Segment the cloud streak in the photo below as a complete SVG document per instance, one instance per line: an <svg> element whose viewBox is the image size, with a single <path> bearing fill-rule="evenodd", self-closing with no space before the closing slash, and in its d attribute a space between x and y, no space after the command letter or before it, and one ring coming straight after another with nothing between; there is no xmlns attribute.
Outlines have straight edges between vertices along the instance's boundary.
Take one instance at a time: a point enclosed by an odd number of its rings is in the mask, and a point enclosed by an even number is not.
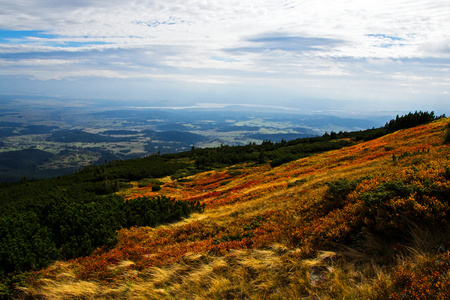
<svg viewBox="0 0 450 300"><path fill-rule="evenodd" d="M253 52L278 51L284 51L288 52L301 53L315 51L324 51L328 50L336 45L343 44L344 41L335 39L315 37L292 36L286 35L283 33L270 33L259 36L246 39L246 42L251 45L247 47L241 47L229 49L225 51L238 53Z"/></svg>

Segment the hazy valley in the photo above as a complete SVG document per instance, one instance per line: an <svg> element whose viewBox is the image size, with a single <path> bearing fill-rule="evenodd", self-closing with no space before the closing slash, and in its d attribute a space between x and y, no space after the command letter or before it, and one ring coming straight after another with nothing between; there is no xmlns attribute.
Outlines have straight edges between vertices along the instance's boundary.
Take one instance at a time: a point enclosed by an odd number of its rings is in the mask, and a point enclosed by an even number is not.
<svg viewBox="0 0 450 300"><path fill-rule="evenodd" d="M198 148L215 147L222 145L245 145L251 143L261 144L265 140L276 142L301 138L319 136L326 132L353 131L383 126L392 116L366 118L349 118L317 114L303 114L280 108L249 106L226 105L171 108L142 107L142 103L130 103L129 107L121 103L102 101L73 101L38 99L24 99L4 96L1 101L2 109L0 116L0 181L16 181L25 178L45 178L72 173L87 165L104 163L108 161L141 157L157 153L161 154L178 152L190 150L193 146Z"/></svg>

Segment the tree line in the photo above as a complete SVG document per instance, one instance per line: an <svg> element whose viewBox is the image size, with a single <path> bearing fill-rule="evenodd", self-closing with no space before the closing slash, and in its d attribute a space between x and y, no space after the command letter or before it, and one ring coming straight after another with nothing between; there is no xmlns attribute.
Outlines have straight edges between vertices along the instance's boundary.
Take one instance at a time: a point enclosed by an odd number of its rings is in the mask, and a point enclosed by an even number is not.
<svg viewBox="0 0 450 300"><path fill-rule="evenodd" d="M427 112L418 111L402 116L398 116L386 123L383 127L351 132L326 132L322 136L302 138L287 141L283 139L278 142L273 142L269 140L265 140L259 145L252 143L242 146L232 146L224 145L214 148L196 149L194 146L190 151L167 155L174 158L188 157L195 162L194 164L196 169L203 170L241 163L248 163L263 164L270 160L270 165L273 167L317 153L338 149L352 145L356 142L372 140L393 132L397 130L409 128L428 123L432 121L445 116L435 116L434 112Z"/></svg>

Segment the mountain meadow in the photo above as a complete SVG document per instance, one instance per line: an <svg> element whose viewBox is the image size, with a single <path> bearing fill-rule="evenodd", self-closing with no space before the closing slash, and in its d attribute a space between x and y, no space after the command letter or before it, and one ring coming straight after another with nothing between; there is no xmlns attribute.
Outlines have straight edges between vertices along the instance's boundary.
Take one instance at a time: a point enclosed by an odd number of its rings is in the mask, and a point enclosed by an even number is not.
<svg viewBox="0 0 450 300"><path fill-rule="evenodd" d="M450 119L427 112L416 112L393 119L383 127L353 132L330 132L322 136L275 142L266 140L260 144L251 143L241 146L222 146L214 148L195 148L181 153L152 155L144 158L108 162L102 165L85 167L74 174L49 179L0 184L0 299L450 299Z"/></svg>

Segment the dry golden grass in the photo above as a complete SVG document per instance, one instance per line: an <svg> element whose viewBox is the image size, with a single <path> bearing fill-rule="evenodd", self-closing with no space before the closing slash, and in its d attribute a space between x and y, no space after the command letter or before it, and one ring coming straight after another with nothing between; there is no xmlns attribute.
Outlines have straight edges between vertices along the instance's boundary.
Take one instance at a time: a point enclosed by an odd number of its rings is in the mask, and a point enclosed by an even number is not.
<svg viewBox="0 0 450 300"><path fill-rule="evenodd" d="M114 287L97 282L92 282L77 280L72 276L63 279L64 281L44 279L37 285L27 290L28 295L35 298L44 299L304 299L365 299L370 295L374 295L373 287L375 282L388 276L374 265L368 265L363 268L341 261L337 254L332 252L322 252L314 259L302 260L297 258L298 250L288 250L274 246L275 249L265 250L236 250L223 257L217 257L206 255L192 255L188 254L183 258L183 262L159 268L155 267L142 271L130 281L119 281Z"/></svg>

